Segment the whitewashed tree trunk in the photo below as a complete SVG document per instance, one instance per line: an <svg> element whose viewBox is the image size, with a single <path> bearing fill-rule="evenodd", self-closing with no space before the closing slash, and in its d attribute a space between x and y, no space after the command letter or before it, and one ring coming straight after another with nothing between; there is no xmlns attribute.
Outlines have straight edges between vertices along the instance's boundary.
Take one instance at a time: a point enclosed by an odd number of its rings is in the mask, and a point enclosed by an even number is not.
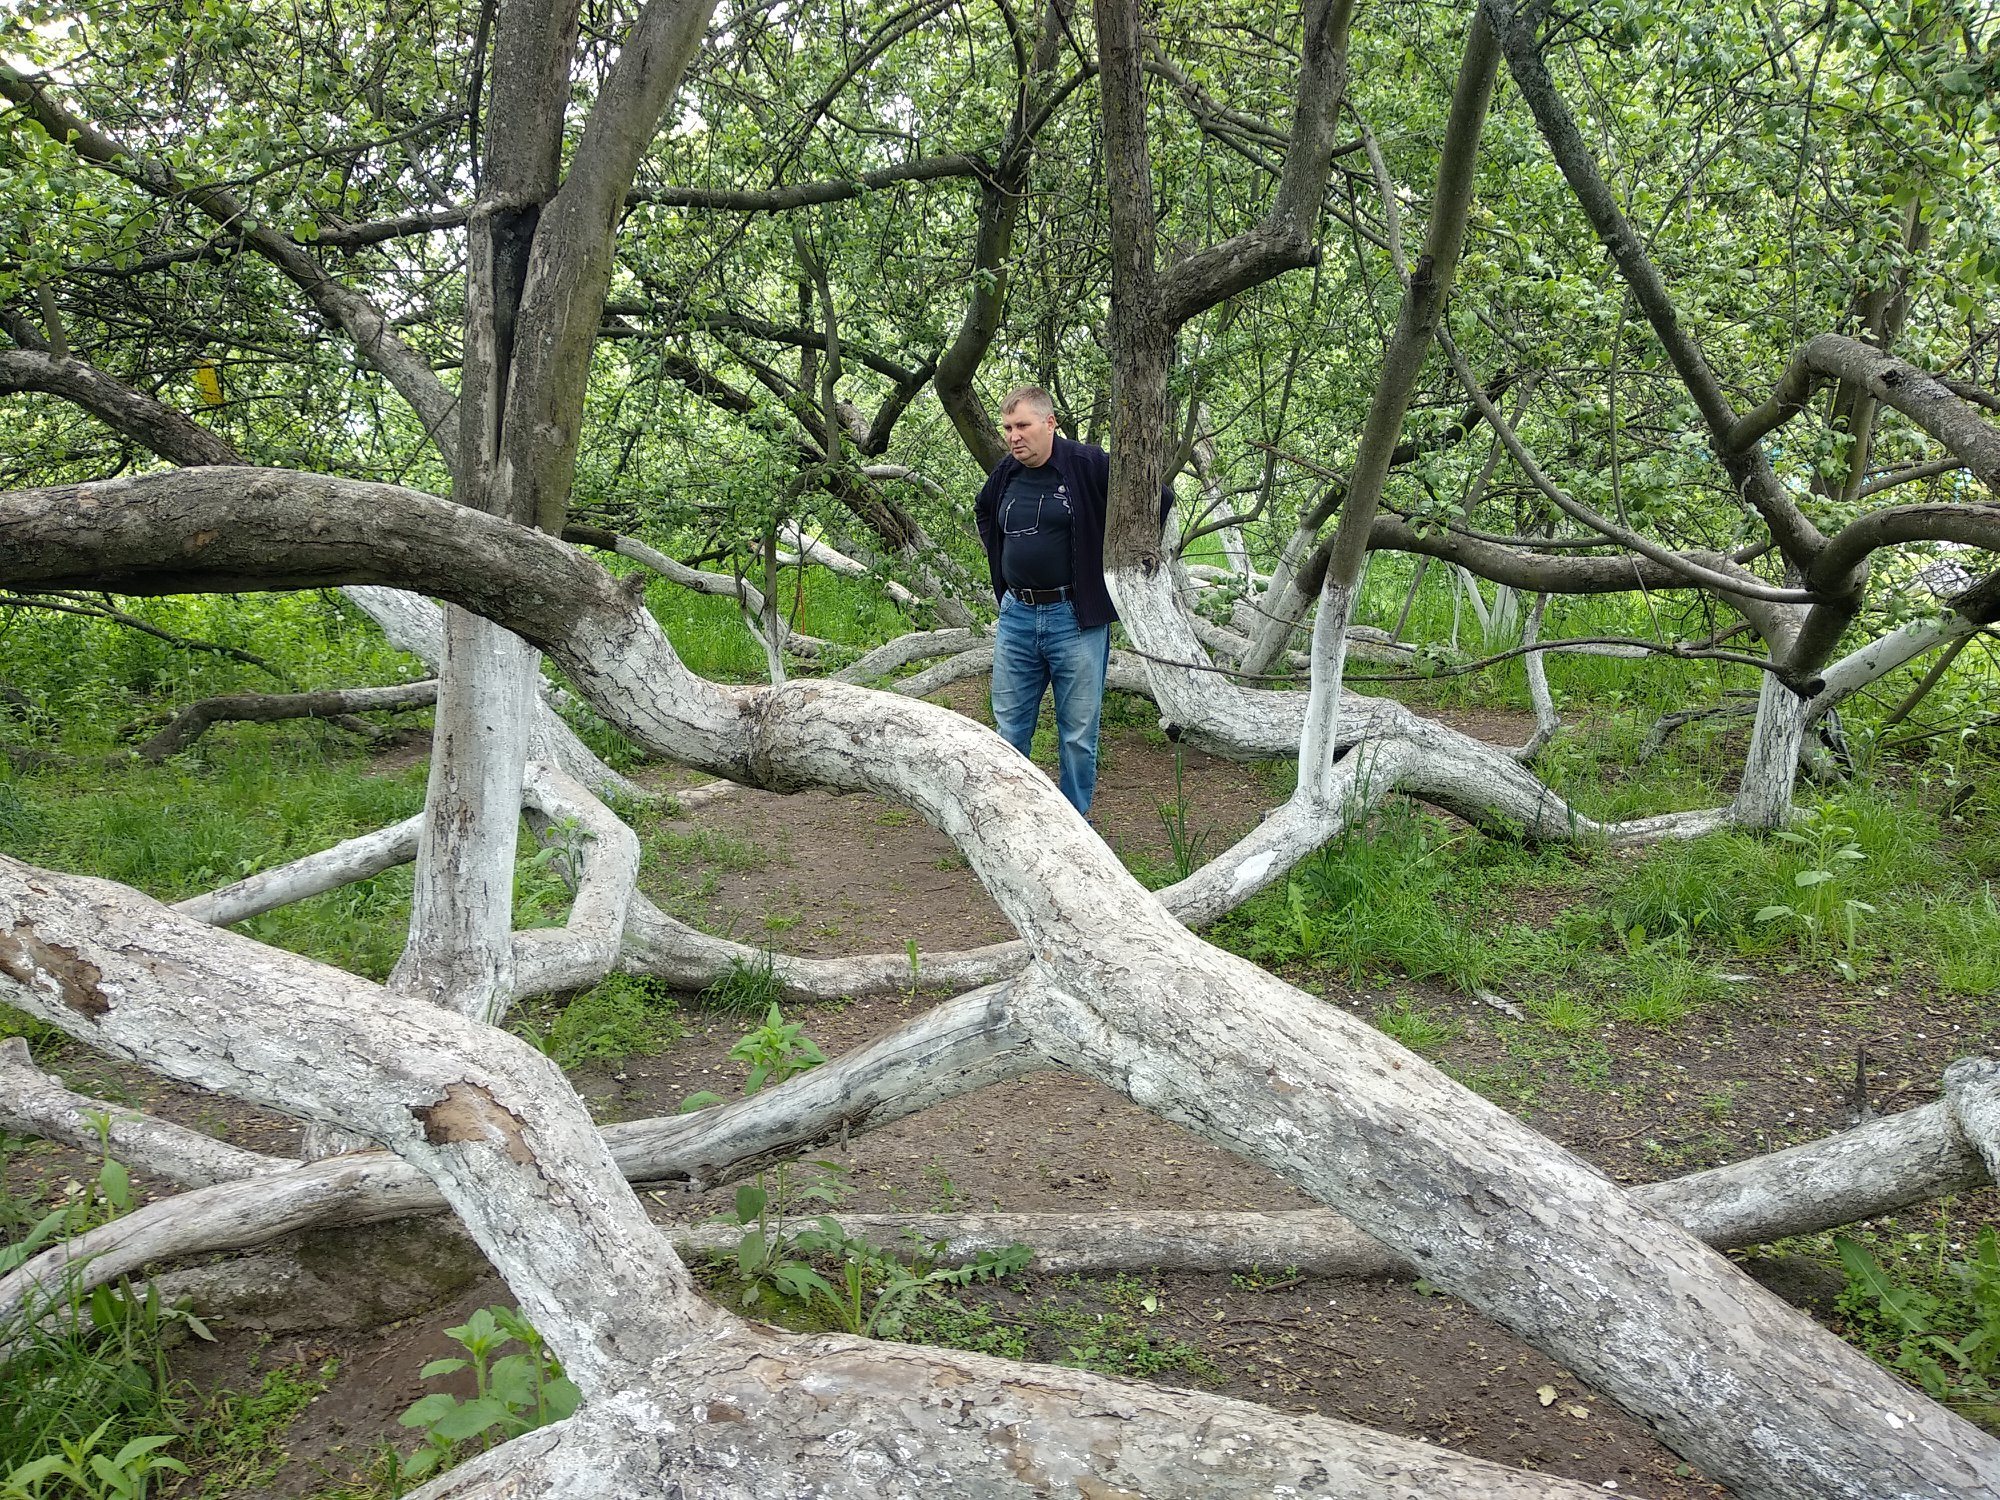
<svg viewBox="0 0 2000 1500"><path fill-rule="evenodd" d="M1002 992L993 988L939 1005L892 1034L774 1089L696 1112L606 1126L604 1140L624 1177L648 1188L698 1192L909 1115L947 1099L1049 1065L1008 1020ZM197 1189L174 1198L156 1200L34 1258L0 1281L0 1321L36 1294L69 1277L81 1290L137 1272L152 1262L258 1247L305 1229L346 1227L438 1211L445 1203L423 1172L392 1155L374 1153L295 1163L188 1140L194 1133L159 1122L128 1126L120 1113L120 1141L130 1142L145 1165ZM0 1120L12 1111L27 1127L89 1148L97 1141L84 1101L52 1098L46 1081L19 1080L17 1103L0 1096Z"/></svg>
<svg viewBox="0 0 2000 1500"><path fill-rule="evenodd" d="M1764 674L1739 791L1730 808L1731 820L1749 828L1779 828L1789 822L1807 725L1806 704L1773 673Z"/></svg>
<svg viewBox="0 0 2000 1500"><path fill-rule="evenodd" d="M447 611L445 652L408 945L391 975L390 987L490 1022L502 1016L513 999L513 890L522 787L539 665L538 655L508 631L461 610Z"/></svg>
<svg viewBox="0 0 2000 1500"><path fill-rule="evenodd" d="M1423 1150L1378 1114L1393 1096L1455 1087L1360 1024L1327 1009L1301 1031L1298 997L1267 1005L1284 986L1138 910L1106 953L1052 965L1056 983L1012 997L1029 1034L1119 1077L1140 1100L1269 1161L1312 1189L1394 1180L1394 1197L1347 1203L1369 1232L1403 1247L1434 1282L1465 1291L1623 1399L1672 1429L1721 1398L1741 1408L1751 1378L1769 1423L1746 1434L1678 1433L1713 1470L1730 1459L1761 1495L1994 1494L1976 1476L1996 1446L1903 1393L1875 1367L1753 1290L1736 1273L1642 1214L1595 1173L1555 1165L1530 1131L1467 1095L1449 1126L1428 1115ZM668 1264L636 1319L638 1224L604 1219L602 1147L564 1121L543 1062L510 1040L425 1007L368 1003L354 982L187 922L112 887L8 867L10 927L0 949L13 1000L103 1046L333 1122L359 1123L431 1174L511 1282L587 1392L629 1388L638 1351L676 1354L675 1370L700 1364L699 1349L725 1340ZM1771 1333L1708 1343L1699 1358L1676 1346L1690 1310L1736 1310L1710 1330L1769 1328ZM852 726L843 713L799 747L814 758L853 756ZM1044 906L1033 925L1052 938L1093 903L1071 897ZM1008 839L986 811L965 835L976 862ZM1013 800L993 763L969 813ZM1201 1034L1186 1054L1148 1042L1169 1014L1183 1046L1191 1026ZM371 1072L337 1079L316 1061L331 1046ZM1058 852L1099 885L1081 829ZM1335 1156L1300 1159L1298 1141L1344 1141ZM105 926L142 938L144 953L104 943ZM1469 1221L1447 1207L1468 1191L1485 1206ZM196 1041L212 1027L235 1039L226 1053ZM1227 1013L1207 998L1219 982L1235 997ZM1837 1371L1837 1395L1803 1373ZM199 976L184 1000L165 977ZM657 1364L642 1382L652 1392L668 1377ZM588 1211L568 1183L591 1184ZM1885 1398L1893 1437L1878 1440ZM1622 1249L1600 1259L1592 1235ZM1106 961L1118 987L1100 987ZM273 1027L276 1049L256 1044Z"/></svg>
<svg viewBox="0 0 2000 1500"><path fill-rule="evenodd" d="M393 645L423 661L434 674L441 669L444 656L444 612L428 599L411 592L371 586L348 586L341 594L378 624ZM537 680L543 698L534 705L529 745L532 757L555 765L599 795L613 793L638 803L650 800L651 794L604 764L549 705L547 685Z"/></svg>
<svg viewBox="0 0 2000 1500"><path fill-rule="evenodd" d="M573 892L570 912L562 928L530 928L510 933L515 992L522 995L587 989L602 980L619 963L640 864L640 844L634 832L575 780L545 763L531 762L524 768L522 790L532 825L558 863Z"/></svg>
<svg viewBox="0 0 2000 1500"><path fill-rule="evenodd" d="M1807 725L1815 724L1851 695L1927 652L1976 634L1989 627L1955 611L1939 618L1911 622L1868 643L1830 665L1820 674L1822 686L1806 704Z"/></svg>
<svg viewBox="0 0 2000 1500"><path fill-rule="evenodd" d="M1289 1418L1238 1403L987 1359L837 1337L791 1338L741 1323L701 1301L667 1240L646 1220L576 1098L548 1061L505 1034L198 925L106 883L50 875L0 859L0 910L15 920L0 940L0 985L10 997L110 1052L147 1059L172 1075L370 1134L433 1178L586 1396L577 1416L475 1460L417 1492L419 1496L525 1493L586 1497L681 1493L938 1496L1046 1493L1050 1483L1163 1496L1275 1491L1305 1483L1380 1500L1417 1494L1582 1496L1593 1491L1320 1419ZM142 931L149 952L136 957L106 930ZM350 1061L341 1073L320 1065L336 1052Z"/></svg>
<svg viewBox="0 0 2000 1500"><path fill-rule="evenodd" d="M915 662L933 657L954 655L977 646L982 638L979 632L969 629L946 629L908 633L871 650L833 675L841 681L864 683L875 677L885 676Z"/></svg>
<svg viewBox="0 0 2000 1500"><path fill-rule="evenodd" d="M1040 773L990 734L942 707L826 681L730 689L695 679L628 594L554 540L405 491L273 471L185 470L88 486L86 505L72 491L20 492L0 501L0 578L51 587L81 577L128 592L168 579L180 590L252 571L273 582L314 581L350 570L429 590L490 613L549 653L597 709L645 746L717 772L782 788L812 784L875 790L910 803L957 843L1035 957L1042 981L1011 998L1009 1015L1041 1052L1104 1081L1199 1134L1272 1167L1647 1420L1690 1461L1758 1498L1994 1495L2000 1445L1948 1417L1500 1110L1332 1007L1320 1006L1254 966L1202 945L1118 865L1115 858ZM254 1086L318 1117L364 1125L440 1180L448 1198L522 1293L532 1316L561 1304L542 1277L595 1282L597 1260L625 1233L613 1223L515 1247L507 1236L556 1211L570 1227L576 1207L547 1207L503 1169L504 1183L477 1190L459 1172L513 1167L567 1196L569 1175L515 1161L582 1163L574 1181L598 1181L597 1151L500 1101L522 1086L541 1109L548 1090L482 1065L471 1076L436 1059L490 1035L428 1007L419 1019L391 1006L395 1073L437 1104L462 1101L419 1149L407 1103L373 1084L342 1085L322 1057L373 1068L354 1028L366 1002L315 969L309 988L333 985L340 1025L308 1023L310 1001L288 984L284 1044L252 1046L274 979L290 962L102 887L26 873L15 884L0 968L34 991L31 1004L67 1028L197 1081L245 1086L249 1065L280 1070ZM639 1334L655 1350L700 1336L673 1316ZM171 973L203 975L199 1003L157 994ZM608 1313L591 1310L575 1332L586 1370ZM170 1041L220 1028L246 1038L222 1052ZM469 1133L490 1144L471 1157L449 1148ZM602 1283L624 1298L635 1289L622 1269Z"/></svg>
<svg viewBox="0 0 2000 1500"><path fill-rule="evenodd" d="M424 821L421 813L390 826L364 834L283 865L264 870L216 890L175 903L175 909L195 919L220 926L232 925L257 915L370 877L415 859Z"/></svg>
<svg viewBox="0 0 2000 1500"><path fill-rule="evenodd" d="M1317 530L1302 525L1293 529L1280 551L1269 578L1253 605L1257 625L1241 661L1242 671L1255 675L1269 673L1287 650L1311 602L1297 585L1297 571L1317 539Z"/></svg>
<svg viewBox="0 0 2000 1500"><path fill-rule="evenodd" d="M1531 705L1536 719L1535 731L1524 745L1511 752L1517 760L1529 764L1560 730L1560 720L1547 677L1546 653L1532 650L1523 659ZM1524 646L1533 646L1538 642L1549 597L1546 593L1535 596L1523 624L1521 640Z"/></svg>
<svg viewBox="0 0 2000 1500"><path fill-rule="evenodd" d="M788 522L781 528L779 539L791 552L780 555L779 561L788 566L802 566L808 562L824 567L829 571L842 576L865 579L876 578L876 573L864 564L840 551L826 541L807 535L796 522ZM877 580L885 595L902 608L913 610L923 602L907 588L893 579L884 578Z"/></svg>
<svg viewBox="0 0 2000 1500"><path fill-rule="evenodd" d="M102 1151L134 1171L157 1175L182 1186L206 1186L291 1170L297 1163L233 1146L203 1132L105 1101L77 1094L33 1066L25 1039L10 1037L0 1041L0 1129L69 1143L88 1151ZM12 1321L0 1315L0 1327Z"/></svg>

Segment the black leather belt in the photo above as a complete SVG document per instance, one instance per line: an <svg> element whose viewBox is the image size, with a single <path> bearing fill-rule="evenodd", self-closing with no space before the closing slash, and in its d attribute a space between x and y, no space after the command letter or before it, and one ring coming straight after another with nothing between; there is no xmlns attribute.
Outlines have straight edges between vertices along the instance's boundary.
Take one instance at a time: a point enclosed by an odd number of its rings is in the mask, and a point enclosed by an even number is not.
<svg viewBox="0 0 2000 1500"><path fill-rule="evenodd" d="M1043 605L1059 603L1071 598L1073 593L1071 585L1050 589L1033 589L1010 587L1008 592L1021 602L1031 605Z"/></svg>

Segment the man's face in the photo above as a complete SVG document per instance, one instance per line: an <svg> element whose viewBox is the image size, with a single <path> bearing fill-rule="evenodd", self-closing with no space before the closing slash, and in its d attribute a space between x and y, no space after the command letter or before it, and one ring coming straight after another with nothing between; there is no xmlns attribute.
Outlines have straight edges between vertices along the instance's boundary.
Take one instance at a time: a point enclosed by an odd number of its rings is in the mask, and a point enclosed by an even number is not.
<svg viewBox="0 0 2000 1500"><path fill-rule="evenodd" d="M1027 467L1040 467L1051 457L1057 422L1052 412L1046 415L1038 414L1032 405L1024 401L1003 413L1002 430L1011 455Z"/></svg>

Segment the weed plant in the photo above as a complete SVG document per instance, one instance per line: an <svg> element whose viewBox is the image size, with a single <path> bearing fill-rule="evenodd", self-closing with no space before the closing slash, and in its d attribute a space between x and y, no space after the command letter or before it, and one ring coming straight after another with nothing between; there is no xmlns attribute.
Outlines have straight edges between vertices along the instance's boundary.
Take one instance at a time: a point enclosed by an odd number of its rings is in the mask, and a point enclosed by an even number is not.
<svg viewBox="0 0 2000 1500"><path fill-rule="evenodd" d="M754 1014L774 1011L783 996L783 983L776 975L773 955L766 949L754 961L732 960L726 972L702 992L699 998L703 1005L728 1014Z"/></svg>
<svg viewBox="0 0 2000 1500"><path fill-rule="evenodd" d="M155 1286L138 1293L123 1283L82 1290L73 1278L63 1278L46 1294L32 1296L0 1328L0 1390L4 1390L7 1420L0 1424L0 1496L5 1500L36 1500L43 1496L142 1500L161 1474L186 1473L179 1460L164 1452L183 1433L182 1402L174 1395L164 1355L166 1333L175 1324L206 1337L199 1319L164 1305ZM67 1202L40 1215L18 1240L0 1249L1 1276L62 1240L84 1233L130 1207L131 1187L124 1167L106 1155L92 1181Z"/></svg>
<svg viewBox="0 0 2000 1500"><path fill-rule="evenodd" d="M1849 1281L1839 1303L1847 1318L1849 1336L1877 1360L1903 1373L1934 1399L1989 1430L2000 1434L2000 1237L1991 1225L1981 1229L1968 1255L1946 1259L1942 1239L1925 1284L1890 1273L1858 1239L1836 1234L1832 1241Z"/></svg>
<svg viewBox="0 0 2000 1500"><path fill-rule="evenodd" d="M832 1209L846 1189L834 1164L818 1161L816 1174L802 1177L787 1163L736 1187L730 1219L742 1232L726 1273L743 1306L789 1323L841 1330L860 1337L899 1337L919 1304L944 1299L948 1291L1006 1278L1025 1268L1032 1253L1022 1244L983 1250L956 1267L937 1264L944 1245L917 1243L911 1262L844 1232L828 1213L799 1223L800 1209ZM825 1062L824 1055L799 1023L787 1021L774 1001L760 1026L748 1032L729 1055L747 1068L742 1090L747 1097ZM703 1108L723 1101L718 1094L691 1095L683 1109Z"/></svg>
<svg viewBox="0 0 2000 1500"><path fill-rule="evenodd" d="M476 1310L466 1323L445 1332L466 1351L464 1356L434 1360L420 1369L420 1378L431 1379L470 1370L475 1393L465 1400L442 1391L428 1394L409 1407L398 1419L401 1426L420 1430L425 1442L412 1456L395 1464L396 1490L453 1466L468 1451L481 1451L572 1414L581 1400L581 1392L563 1373L538 1332L516 1309L497 1306ZM507 1353L500 1352L516 1342L521 1348Z"/></svg>

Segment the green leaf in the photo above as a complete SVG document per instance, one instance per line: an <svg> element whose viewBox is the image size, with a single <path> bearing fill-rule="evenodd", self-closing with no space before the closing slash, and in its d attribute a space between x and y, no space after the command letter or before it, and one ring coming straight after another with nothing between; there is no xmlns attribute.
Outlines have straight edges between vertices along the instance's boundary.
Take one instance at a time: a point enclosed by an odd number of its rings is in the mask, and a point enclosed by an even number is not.
<svg viewBox="0 0 2000 1500"><path fill-rule="evenodd" d="M1832 872L1824 869L1810 869L1800 872L1794 876L1794 885L1800 888L1810 888L1830 881L1835 878Z"/></svg>
<svg viewBox="0 0 2000 1500"><path fill-rule="evenodd" d="M108 1202L115 1211L123 1212L131 1203L130 1177L124 1166L115 1160L107 1158L102 1164L99 1173L99 1182Z"/></svg>
<svg viewBox="0 0 2000 1500"><path fill-rule="evenodd" d="M490 1394L511 1409L531 1408L534 1404L539 1362L530 1356L515 1353L496 1361L489 1375L488 1388Z"/></svg>
<svg viewBox="0 0 2000 1500"><path fill-rule="evenodd" d="M773 1269L771 1281L783 1294L798 1300L808 1300L815 1292L838 1305L841 1300L833 1287L819 1272L802 1262L785 1262Z"/></svg>
<svg viewBox="0 0 2000 1500"><path fill-rule="evenodd" d="M419 1378L428 1379L457 1372L468 1367L468 1361L461 1358L449 1357L429 1362L420 1369Z"/></svg>
<svg viewBox="0 0 2000 1500"><path fill-rule="evenodd" d="M134 1459L171 1445L177 1439L171 1435L157 1435L134 1438L123 1446L112 1461L121 1468L130 1465ZM155 1467L163 1466L165 1461Z"/></svg>
<svg viewBox="0 0 2000 1500"><path fill-rule="evenodd" d="M1783 905L1774 905L1761 908L1753 915L1753 921L1757 923L1765 923L1795 914L1791 907Z"/></svg>
<svg viewBox="0 0 2000 1500"><path fill-rule="evenodd" d="M8 1487L26 1490L39 1486L41 1482L60 1473L67 1478L76 1478L75 1471L69 1468L64 1455L56 1454L36 1459L13 1470L5 1477Z"/></svg>
<svg viewBox="0 0 2000 1500"><path fill-rule="evenodd" d="M497 1328L530 1348L541 1348L542 1342L540 1334L518 1309L497 1307L492 1310Z"/></svg>
<svg viewBox="0 0 2000 1500"><path fill-rule="evenodd" d="M505 1420L508 1414L506 1405L491 1397L480 1397L457 1407L432 1424L431 1431L437 1438L455 1442L470 1438Z"/></svg>
<svg viewBox="0 0 2000 1500"><path fill-rule="evenodd" d="M438 1468L448 1454L446 1449L435 1446L427 1446L411 1456L400 1468L400 1478L408 1480L422 1479Z"/></svg>
<svg viewBox="0 0 2000 1500"><path fill-rule="evenodd" d="M398 1419L399 1425L412 1428L428 1428L458 1405L458 1399L450 1394L441 1392L424 1396L407 1408Z"/></svg>
<svg viewBox="0 0 2000 1500"><path fill-rule="evenodd" d="M88 1465L104 1486L103 1494L120 1497L129 1497L133 1491L133 1477L122 1471L105 1454L92 1454Z"/></svg>
<svg viewBox="0 0 2000 1500"><path fill-rule="evenodd" d="M765 1211L768 1201L767 1191L760 1185L753 1182L739 1185L735 1195L735 1207L738 1223L749 1224L758 1222Z"/></svg>
<svg viewBox="0 0 2000 1500"><path fill-rule="evenodd" d="M1923 1293L1897 1285L1867 1250L1854 1240L1844 1235L1834 1235L1834 1246L1852 1282L1875 1301L1886 1319L1910 1334L1929 1333L1928 1316L1936 1302Z"/></svg>
<svg viewBox="0 0 2000 1500"><path fill-rule="evenodd" d="M581 1391L568 1377L558 1377L545 1384L542 1395L543 1406L548 1421L560 1421L574 1413L581 1401Z"/></svg>

